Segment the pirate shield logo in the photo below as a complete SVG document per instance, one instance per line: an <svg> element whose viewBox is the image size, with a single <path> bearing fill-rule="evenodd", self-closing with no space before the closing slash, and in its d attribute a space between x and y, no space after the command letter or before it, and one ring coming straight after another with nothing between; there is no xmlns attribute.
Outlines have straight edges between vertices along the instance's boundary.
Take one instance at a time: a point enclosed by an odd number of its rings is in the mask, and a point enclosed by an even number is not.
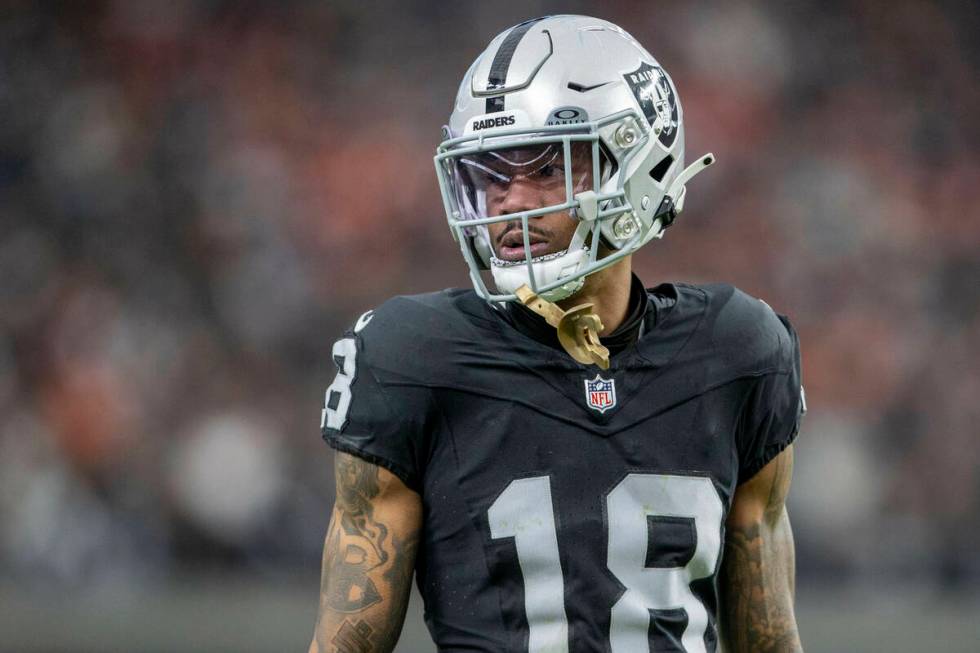
<svg viewBox="0 0 980 653"><path fill-rule="evenodd" d="M612 408L616 405L616 397L614 379L608 380L603 379L598 375L592 380L585 380L585 391L587 403L589 407L602 413Z"/></svg>
<svg viewBox="0 0 980 653"><path fill-rule="evenodd" d="M651 127L659 116L663 128L659 135L659 141L667 148L671 147L676 137L678 122L678 111L676 97L672 83L664 72L662 68L643 62L636 70L623 75Z"/></svg>

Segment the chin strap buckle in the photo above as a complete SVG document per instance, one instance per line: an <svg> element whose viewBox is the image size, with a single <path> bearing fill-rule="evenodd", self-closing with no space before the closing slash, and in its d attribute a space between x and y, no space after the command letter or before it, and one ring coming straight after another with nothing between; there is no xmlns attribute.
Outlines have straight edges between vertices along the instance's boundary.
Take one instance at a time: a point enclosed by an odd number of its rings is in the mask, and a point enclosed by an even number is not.
<svg viewBox="0 0 980 653"><path fill-rule="evenodd" d="M598 339L603 326L600 319L593 311L593 304L589 303L576 306L567 311L535 294L527 285L523 285L514 292L522 304L545 319L547 323L557 329L559 341L568 354L579 363L587 365L594 364L604 370L609 369L609 351Z"/></svg>

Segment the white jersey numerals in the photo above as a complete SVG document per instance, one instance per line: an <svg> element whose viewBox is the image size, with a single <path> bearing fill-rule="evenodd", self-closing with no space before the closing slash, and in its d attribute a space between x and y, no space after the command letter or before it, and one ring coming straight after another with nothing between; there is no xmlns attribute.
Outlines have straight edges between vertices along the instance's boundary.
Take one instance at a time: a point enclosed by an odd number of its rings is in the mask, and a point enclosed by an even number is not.
<svg viewBox="0 0 980 653"><path fill-rule="evenodd" d="M495 539L514 537L525 588L525 609L530 630L528 649L529 653L541 651L568 651L568 628L563 597L564 589L549 477L543 476L512 481L491 506L488 512L491 536Z"/></svg>
<svg viewBox="0 0 980 653"><path fill-rule="evenodd" d="M610 492L607 498L608 530L608 551L607 566L628 589L612 608L610 637L613 653L647 650L651 610L685 609L687 616L687 624L682 637L682 644L687 653L705 653L704 634L708 624L706 608L690 589L690 582L713 575L721 552L721 524L724 510L721 500L710 479L703 477L643 474L630 474ZM695 553L683 567L647 568L645 562L649 541L648 517L676 517L693 519L695 531Z"/></svg>
<svg viewBox="0 0 980 653"><path fill-rule="evenodd" d="M321 429L325 426L338 430L342 429L346 421L351 401L351 385L355 377L357 348L355 338L349 337L336 341L331 352L339 371L325 393L325 406L321 415ZM357 335L369 324L374 316L373 310L369 310L360 316L354 325L353 332Z"/></svg>
<svg viewBox="0 0 980 653"><path fill-rule="evenodd" d="M710 479L703 477L631 473L606 496L608 551L607 567L627 589L611 609L610 645L612 653L634 653L647 650L651 610L685 609L688 617L682 640L686 653L705 652L704 634L708 624L706 608L690 589L691 581L709 577L715 572L721 551L721 527L724 510L721 500ZM567 620L564 603L564 580L560 564L550 476L513 480L493 503L487 513L493 539L514 537L519 564L524 578L526 616L530 631L528 653L566 653L569 649ZM648 517L686 518L693 520L696 537L694 554L684 566L651 569L645 565L649 542Z"/></svg>
<svg viewBox="0 0 980 653"><path fill-rule="evenodd" d="M321 429L325 426L339 431L345 423L350 406L351 398L351 384L354 379L356 371L356 358L357 350L354 338L344 338L335 342L332 351L332 356L338 368L337 374L325 394L325 407L322 412L321 419Z"/></svg>

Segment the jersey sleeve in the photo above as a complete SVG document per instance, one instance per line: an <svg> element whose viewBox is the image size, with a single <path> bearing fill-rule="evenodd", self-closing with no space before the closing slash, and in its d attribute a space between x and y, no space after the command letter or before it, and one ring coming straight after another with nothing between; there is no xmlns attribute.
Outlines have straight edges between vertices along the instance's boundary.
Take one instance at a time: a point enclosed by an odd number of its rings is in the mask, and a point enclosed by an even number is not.
<svg viewBox="0 0 980 653"><path fill-rule="evenodd" d="M738 484L749 480L795 440L806 408L801 381L800 351L798 337L786 317L772 313L774 327L781 330L779 334L780 347L775 355L772 367L757 378L750 391L743 409L737 440L739 463Z"/></svg>
<svg viewBox="0 0 980 653"><path fill-rule="evenodd" d="M398 343L384 342L399 335L383 333L383 320L373 320L371 311L358 319L358 324L333 345L332 356L337 369L336 377L326 391L321 420L321 436L334 449L352 454L389 470L415 491L420 491L424 468L433 402L430 388L413 381L410 375L398 370L402 361L397 360Z"/></svg>

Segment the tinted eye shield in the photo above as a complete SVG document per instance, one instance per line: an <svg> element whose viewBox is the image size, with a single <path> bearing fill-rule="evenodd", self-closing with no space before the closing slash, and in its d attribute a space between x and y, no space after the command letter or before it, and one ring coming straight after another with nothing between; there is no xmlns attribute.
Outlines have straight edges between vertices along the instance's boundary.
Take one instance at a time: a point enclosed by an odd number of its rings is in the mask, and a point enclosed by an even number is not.
<svg viewBox="0 0 980 653"><path fill-rule="evenodd" d="M563 186L566 175L565 159L562 144L550 143L536 146L492 151L459 157L457 161L457 171L460 181L471 193L491 189L506 189L515 181L520 178L530 181L540 188L550 190ZM574 188L582 190L581 184L590 171L588 143L576 142L570 147L574 158L572 167L576 178Z"/></svg>
<svg viewBox="0 0 980 653"><path fill-rule="evenodd" d="M447 141L440 146L435 157L437 174L450 228L458 239L457 229L467 230L492 223L520 220L526 225L527 219L561 211L571 211L577 219L599 220L626 212L624 192L600 193L602 155L600 150L598 133L594 131L570 133L564 125L551 132L546 127L530 130L509 130L489 138L484 135L464 137ZM528 178L549 186L564 185L565 201L528 210L489 216L476 193L492 185L505 187L519 177ZM575 166L581 179L582 152L591 158L592 188L576 192ZM548 168L558 168L553 173L547 173ZM591 205L596 205L596 210L591 212ZM586 202L579 201L584 194Z"/></svg>

